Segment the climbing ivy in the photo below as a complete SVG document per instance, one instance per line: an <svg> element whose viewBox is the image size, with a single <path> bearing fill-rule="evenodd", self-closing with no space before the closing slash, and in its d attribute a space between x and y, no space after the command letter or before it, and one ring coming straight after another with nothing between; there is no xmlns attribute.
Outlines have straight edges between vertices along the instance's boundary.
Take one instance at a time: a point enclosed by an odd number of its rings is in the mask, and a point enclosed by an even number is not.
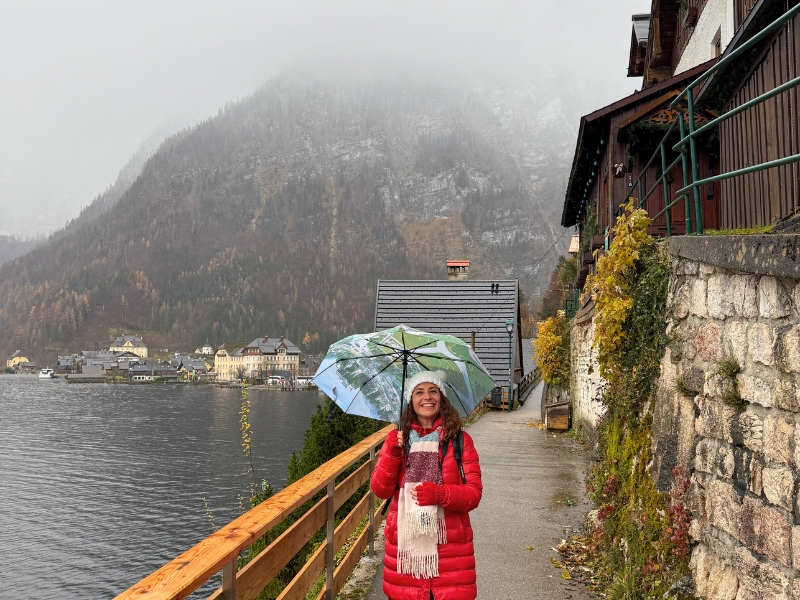
<svg viewBox="0 0 800 600"><path fill-rule="evenodd" d="M587 484L590 496L598 506L597 525L588 539L595 558L595 572L601 588L613 599L662 598L676 581L688 573L688 532L689 514L683 503L689 478L680 467L673 471L673 486L669 493L657 490L650 472L652 453L651 417L661 360L666 344L666 301L670 267L664 248L646 234L650 218L628 201L612 233L613 237L608 253L598 260L597 274L587 282L596 306L594 343L597 347L601 373L607 383L602 398L607 410L598 428L599 454Z"/></svg>

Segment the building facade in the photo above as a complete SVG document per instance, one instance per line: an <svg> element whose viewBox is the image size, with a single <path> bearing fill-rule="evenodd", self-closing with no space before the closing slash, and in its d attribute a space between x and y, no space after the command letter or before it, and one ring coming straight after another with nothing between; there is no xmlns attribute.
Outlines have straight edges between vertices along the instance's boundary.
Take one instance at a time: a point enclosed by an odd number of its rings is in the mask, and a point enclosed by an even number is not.
<svg viewBox="0 0 800 600"><path fill-rule="evenodd" d="M148 355L148 348L141 337L133 335L122 335L113 341L109 349L112 352L130 352L137 355L143 359L147 359Z"/></svg>
<svg viewBox="0 0 800 600"><path fill-rule="evenodd" d="M230 351L226 350L224 346L219 348L215 355L215 369L218 381L246 378L261 380L272 374L282 374L287 373L294 378L298 373L300 349L284 336L274 339L265 336L256 339L246 346Z"/></svg>

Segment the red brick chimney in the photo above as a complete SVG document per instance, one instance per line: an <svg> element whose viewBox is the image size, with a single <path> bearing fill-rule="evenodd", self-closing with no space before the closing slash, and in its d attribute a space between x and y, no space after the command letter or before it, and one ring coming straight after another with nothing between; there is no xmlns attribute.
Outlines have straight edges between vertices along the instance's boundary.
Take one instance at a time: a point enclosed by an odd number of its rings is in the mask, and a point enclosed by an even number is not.
<svg viewBox="0 0 800 600"><path fill-rule="evenodd" d="M468 280L468 276L470 261L464 260L448 260L446 261L448 280L451 281L461 281Z"/></svg>

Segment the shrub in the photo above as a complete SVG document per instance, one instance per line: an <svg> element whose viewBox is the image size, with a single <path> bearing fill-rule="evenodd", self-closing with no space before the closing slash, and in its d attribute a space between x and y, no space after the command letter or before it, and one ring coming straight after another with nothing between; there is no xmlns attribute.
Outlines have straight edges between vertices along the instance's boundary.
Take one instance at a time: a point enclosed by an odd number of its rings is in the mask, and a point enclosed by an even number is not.
<svg viewBox="0 0 800 600"><path fill-rule="evenodd" d="M539 324L538 338L532 341L535 360L541 371L543 380L549 385L560 387L568 387L570 376L570 342L569 325L562 310L556 315Z"/></svg>

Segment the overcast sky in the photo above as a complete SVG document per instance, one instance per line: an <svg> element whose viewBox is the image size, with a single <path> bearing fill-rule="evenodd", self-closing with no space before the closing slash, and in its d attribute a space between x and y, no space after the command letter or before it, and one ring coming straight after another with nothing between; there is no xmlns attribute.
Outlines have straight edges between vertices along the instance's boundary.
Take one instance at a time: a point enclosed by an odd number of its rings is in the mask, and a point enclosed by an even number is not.
<svg viewBox="0 0 800 600"><path fill-rule="evenodd" d="M649 11L650 0L521 0L396 0L299 0L236 2L141 0L131 2L78 0L42 2L35 0L0 0L0 233L29 234L62 225L114 181L119 170L152 132L169 124L187 125L213 113L227 101L244 97L273 76L292 66L312 64L322 57L351 64L369 60L456 69L467 75L497 72L532 76L543 68L565 78L585 80L593 95L582 100L586 113L632 92L642 81L625 77L631 32L631 14Z"/></svg>

